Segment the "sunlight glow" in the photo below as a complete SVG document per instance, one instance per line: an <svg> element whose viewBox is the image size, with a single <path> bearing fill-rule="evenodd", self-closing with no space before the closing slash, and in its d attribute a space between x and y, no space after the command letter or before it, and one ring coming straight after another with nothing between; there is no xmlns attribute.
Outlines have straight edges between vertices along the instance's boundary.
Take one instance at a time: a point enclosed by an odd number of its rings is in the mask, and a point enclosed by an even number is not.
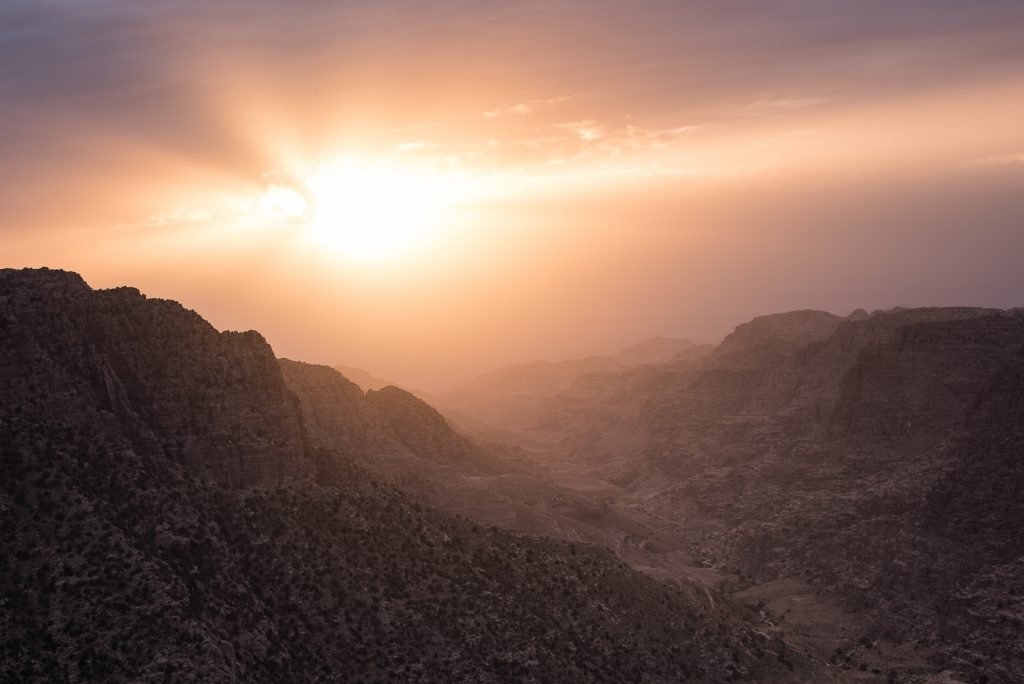
<svg viewBox="0 0 1024 684"><path fill-rule="evenodd" d="M277 185L273 185L260 198L259 207L264 215L270 217L301 217L306 213L308 203L305 198L298 192L290 188Z"/></svg>
<svg viewBox="0 0 1024 684"><path fill-rule="evenodd" d="M416 177L408 172L379 166L366 166L348 163L322 168L304 180L315 201L309 229L316 240L351 256L376 259L393 256L414 248L426 238L428 231L435 228L443 198L429 179Z"/></svg>
<svg viewBox="0 0 1024 684"><path fill-rule="evenodd" d="M459 208L479 201L493 191L492 183L482 176L455 172L432 165L419 165L381 158L367 160L347 158L319 166L303 180L310 201L306 235L319 245L347 257L364 262L394 261L424 249L455 222Z"/></svg>

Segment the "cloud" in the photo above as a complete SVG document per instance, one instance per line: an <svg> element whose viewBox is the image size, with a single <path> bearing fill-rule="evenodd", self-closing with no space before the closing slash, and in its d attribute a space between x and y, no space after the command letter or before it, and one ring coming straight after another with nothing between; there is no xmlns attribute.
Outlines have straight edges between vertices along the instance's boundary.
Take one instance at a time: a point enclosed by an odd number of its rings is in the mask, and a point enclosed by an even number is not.
<svg viewBox="0 0 1024 684"><path fill-rule="evenodd" d="M205 210L192 208L180 207L168 212L164 212L151 216L145 225L161 226L196 223L206 223L212 221L213 217L211 213Z"/></svg>
<svg viewBox="0 0 1024 684"><path fill-rule="evenodd" d="M536 99L504 107L481 112L481 116L487 119L491 119L509 115L518 115L522 116L532 113L536 108L568 101L574 99L574 95L542 99Z"/></svg>
<svg viewBox="0 0 1024 684"><path fill-rule="evenodd" d="M966 163L969 166L1000 166L1024 164L1024 152L990 156L972 160Z"/></svg>
<svg viewBox="0 0 1024 684"><path fill-rule="evenodd" d="M774 113L818 106L828 102L828 98L813 96L815 97L790 97L766 98L758 100L749 105L748 109L757 113Z"/></svg>
<svg viewBox="0 0 1024 684"><path fill-rule="evenodd" d="M592 119L583 119L585 120L572 121L556 124L556 127L569 131L581 140L588 142L597 141L605 136L604 127L598 125L596 121Z"/></svg>
<svg viewBox="0 0 1024 684"><path fill-rule="evenodd" d="M208 210L190 207L178 207L173 209L152 214L146 220L134 223L125 223L100 227L82 228L75 228L70 231L74 233L90 233L172 227L215 223L218 219Z"/></svg>
<svg viewBox="0 0 1024 684"><path fill-rule="evenodd" d="M691 126L663 127L670 121L718 121L741 130L744 121L763 116L763 126L826 103L839 114L989 79L1019 78L1024 62L1024 4L1017 0L908 0L901 3L822 1L652 3L641 12L607 1L560 0L517 3L308 1L299 10L283 0L201 2L197 0L154 0L142 4L113 0L3 0L0 9L0 233L12 225L57 224L65 211L83 221L106 221L112 206L142 221L158 207L179 205L172 186L198 184L193 171L217 182L254 183L254 170L320 154L345 141L384 154L430 155L436 148L417 137L428 134L447 150L490 165L515 164L574 158L584 149L593 159L656 150L680 152L700 130ZM957 156L957 160L1020 146L1008 133L998 145ZM55 193L82 198L59 212L40 198ZM108 193L100 188L134 185L161 198L143 202L135 192ZM85 193L82 178L98 187ZM626 111L638 118L624 127ZM576 111L583 98L589 110Z"/></svg>

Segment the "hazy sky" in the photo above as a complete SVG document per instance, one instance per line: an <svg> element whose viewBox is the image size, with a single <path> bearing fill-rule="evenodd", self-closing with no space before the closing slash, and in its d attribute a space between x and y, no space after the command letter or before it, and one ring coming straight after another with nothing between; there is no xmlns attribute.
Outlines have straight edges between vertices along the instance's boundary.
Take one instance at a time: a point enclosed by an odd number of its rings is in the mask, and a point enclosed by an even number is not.
<svg viewBox="0 0 1024 684"><path fill-rule="evenodd" d="M607 352L651 335L679 335L712 342L754 314L811 307L836 311L904 305L974 304L1007 307L1024 304L1024 2L954 0L816 0L661 2L378 2L1 0L0 5L0 266L59 266L81 272L95 288L126 284L196 309L219 328L259 329L282 356L363 367L379 375L427 385L508 362Z"/></svg>

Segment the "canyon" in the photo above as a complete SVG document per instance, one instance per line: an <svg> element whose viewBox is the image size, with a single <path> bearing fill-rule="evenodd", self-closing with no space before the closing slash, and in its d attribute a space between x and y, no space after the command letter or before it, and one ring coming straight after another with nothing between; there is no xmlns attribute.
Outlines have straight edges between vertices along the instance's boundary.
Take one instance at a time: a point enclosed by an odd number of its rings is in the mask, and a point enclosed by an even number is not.
<svg viewBox="0 0 1024 684"><path fill-rule="evenodd" d="M1024 427L1024 310L962 308L859 310L848 316L802 310L754 318L714 346L661 337L606 357L507 366L443 395L400 389L366 373L278 358L258 332L219 332L194 312L128 288L93 290L78 275L60 270L0 270L0 445L4 466L2 678L23 681L114 679L192 681L294 680L515 681L1012 682L1024 678L1024 549L1021 545Z"/></svg>

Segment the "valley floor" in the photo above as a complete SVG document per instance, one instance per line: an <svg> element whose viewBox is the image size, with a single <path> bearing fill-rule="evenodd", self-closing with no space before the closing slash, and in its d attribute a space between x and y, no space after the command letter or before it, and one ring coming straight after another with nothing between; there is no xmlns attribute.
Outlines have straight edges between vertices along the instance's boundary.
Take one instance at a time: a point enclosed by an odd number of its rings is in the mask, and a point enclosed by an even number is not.
<svg viewBox="0 0 1024 684"><path fill-rule="evenodd" d="M837 598L821 592L799 577L785 577L762 583L699 562L691 549L701 536L722 527L719 521L695 518L681 522L658 516L648 505L655 493L637 493L608 481L581 465L572 453L555 445L538 445L522 439L514 460L523 471L550 487L550 491L575 495L541 505L531 500L534 511L548 506L560 521L509 518L508 495L516 489L508 480L517 476L499 475L468 477L465 482L480 496L444 497L445 507L480 522L542 534L557 533L568 540L596 542L612 549L619 558L638 571L682 587L700 587L709 607L729 609L757 626L762 633L779 636L796 651L821 664L839 683L896 681L935 684L961 682L950 672L937 672L929 660L930 650L883 639L865 637L871 626L869 614L844 609Z"/></svg>

